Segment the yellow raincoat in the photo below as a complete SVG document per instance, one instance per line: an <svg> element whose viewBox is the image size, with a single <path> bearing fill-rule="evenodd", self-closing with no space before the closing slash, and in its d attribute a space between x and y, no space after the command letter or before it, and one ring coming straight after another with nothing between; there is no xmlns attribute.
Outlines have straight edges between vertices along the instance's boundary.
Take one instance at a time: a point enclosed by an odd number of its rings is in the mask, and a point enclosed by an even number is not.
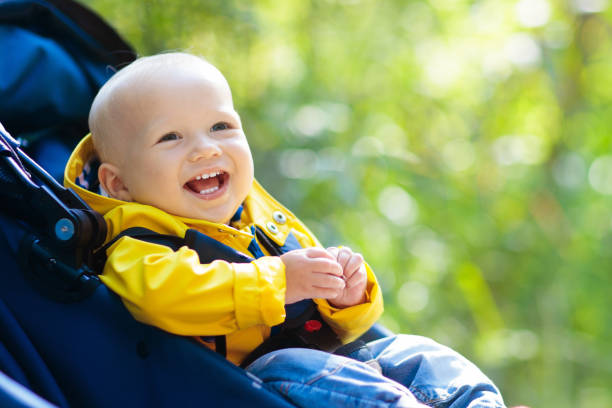
<svg viewBox="0 0 612 408"><path fill-rule="evenodd" d="M248 263L230 263L220 260L207 264L200 264L197 252L183 246L176 252L165 246L146 242L129 237L122 237L106 251L108 258L100 278L108 287L119 295L130 312L138 320L178 335L193 336L227 335L227 358L237 365L270 335L270 327L284 322L285 317L285 270L281 258L274 256L265 256ZM80 187L75 182L84 166L94 155L92 139L88 135L75 149L66 167L64 184L75 191L95 210L103 215L108 227L106 243L128 227L144 227L162 234L169 234L183 237L187 229L193 228L245 254L252 255L247 249L253 237L250 231L250 225L259 226L277 245L283 245L290 232L294 235L302 247L321 246L314 236L296 217L273 198L256 181L245 201L240 221L231 226L174 216L152 206L105 197ZM368 266L367 298L365 303L339 310L322 299L314 299L322 316L345 342L355 339L369 328L379 317L383 308L382 295L374 274Z"/></svg>

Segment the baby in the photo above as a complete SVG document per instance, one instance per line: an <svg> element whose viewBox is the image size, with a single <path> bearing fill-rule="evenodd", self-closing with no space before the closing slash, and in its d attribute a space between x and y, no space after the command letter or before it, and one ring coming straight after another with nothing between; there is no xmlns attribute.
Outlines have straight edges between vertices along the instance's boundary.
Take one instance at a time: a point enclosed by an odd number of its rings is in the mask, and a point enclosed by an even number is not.
<svg viewBox="0 0 612 408"><path fill-rule="evenodd" d="M101 279L112 290L116 292L136 319L182 336L225 336L227 358L237 365L270 336L286 316L286 305L312 298L322 319L345 344L362 335L382 314L382 295L373 273L360 255L345 247L323 249L311 232L254 180L252 156L226 80L216 68L198 56L181 53L170 53L141 58L120 71L105 84L93 102L88 122L92 133L77 146L67 166L65 183L105 217L108 227L107 259ZM268 387L282 393L296 405L309 406L326 401L337 406L354 405L355 401L366 401L372 406L396 406L503 407L503 402L495 386L472 364L453 351L420 336L397 335L380 340L351 351L349 358L311 349L281 349L260 357L246 369L261 378ZM127 236L111 241L123 231L142 226L161 234L184 237L191 229L254 259L246 262L229 262L220 258L203 264L197 252L185 245L177 249ZM205 339L204 344L211 348L216 347Z"/></svg>
<svg viewBox="0 0 612 408"><path fill-rule="evenodd" d="M113 78L100 92L91 107L90 122L94 146L102 162L98 171L100 186L111 197L119 200L150 205L176 216L227 225L249 193L254 181L252 156L238 113L234 110L230 88L222 74L213 66L200 59L187 54L167 54L139 60ZM365 300L366 272L361 255L352 253L349 248L332 249L327 252L319 249L291 251L281 257L285 267L286 283L285 304L309 298L326 298L333 306L341 308L361 303Z"/></svg>

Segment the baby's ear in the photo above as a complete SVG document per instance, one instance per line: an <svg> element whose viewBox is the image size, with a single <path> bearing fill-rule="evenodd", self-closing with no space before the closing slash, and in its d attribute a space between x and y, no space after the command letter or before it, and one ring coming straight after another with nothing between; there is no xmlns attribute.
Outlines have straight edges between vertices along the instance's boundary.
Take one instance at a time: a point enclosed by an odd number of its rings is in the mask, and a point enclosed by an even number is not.
<svg viewBox="0 0 612 408"><path fill-rule="evenodd" d="M98 177L101 187L107 192L110 197L124 201L130 202L132 199L128 190L121 178L119 168L109 163L103 163L99 166L98 173Z"/></svg>

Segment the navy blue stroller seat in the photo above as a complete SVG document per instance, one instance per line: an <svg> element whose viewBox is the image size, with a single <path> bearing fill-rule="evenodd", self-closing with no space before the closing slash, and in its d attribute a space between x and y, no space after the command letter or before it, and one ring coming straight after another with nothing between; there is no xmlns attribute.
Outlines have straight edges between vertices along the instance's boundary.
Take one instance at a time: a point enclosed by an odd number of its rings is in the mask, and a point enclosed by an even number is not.
<svg viewBox="0 0 612 408"><path fill-rule="evenodd" d="M137 407L241 406L277 407L290 406L282 398L263 389L257 379L190 339L169 334L150 326L138 323L129 314L119 299L102 285L98 285L83 299L75 302L54 300L59 291L50 296L41 289L36 290L28 279L36 279L21 272L17 260L23 257L18 246L28 242L29 228L4 216L0 216L0 263L3 267L0 276L0 371L57 406L96 407L123 406ZM0 406L10 406L14 398L0 393ZM0 389L6 392L6 388L0 376Z"/></svg>
<svg viewBox="0 0 612 408"><path fill-rule="evenodd" d="M12 135L26 142L28 152L48 171L59 180L63 171L63 165L73 147L87 132L87 117L90 104L100 86L120 67L135 59L135 54L130 46L121 39L118 34L95 14L72 0L0 0L0 43L2 54L0 61L0 121Z"/></svg>
<svg viewBox="0 0 612 408"><path fill-rule="evenodd" d="M135 58L134 50L95 14L71 0L0 0L0 122L19 142L4 132L0 142L0 407L97 407L120 406L140 407L209 406L291 407L280 395L263 388L259 380L189 338L173 335L134 320L118 297L101 284L88 264L92 251L103 243L106 227L100 216L92 211L74 194L55 181L60 178L70 150L87 131L87 116L90 104L98 89L115 71ZM363 339L367 341L389 334L384 328L376 326Z"/></svg>

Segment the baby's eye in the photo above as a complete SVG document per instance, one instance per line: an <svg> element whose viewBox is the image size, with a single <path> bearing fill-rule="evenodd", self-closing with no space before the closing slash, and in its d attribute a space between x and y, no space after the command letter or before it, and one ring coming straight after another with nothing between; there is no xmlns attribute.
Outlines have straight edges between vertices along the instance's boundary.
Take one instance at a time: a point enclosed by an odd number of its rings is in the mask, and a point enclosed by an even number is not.
<svg viewBox="0 0 612 408"><path fill-rule="evenodd" d="M178 134L174 132L170 132L162 136L158 141L158 143L169 141L177 140L180 138Z"/></svg>
<svg viewBox="0 0 612 408"><path fill-rule="evenodd" d="M229 124L226 122L218 122L212 126L210 130L213 132L216 131L220 131L225 130L230 128Z"/></svg>

